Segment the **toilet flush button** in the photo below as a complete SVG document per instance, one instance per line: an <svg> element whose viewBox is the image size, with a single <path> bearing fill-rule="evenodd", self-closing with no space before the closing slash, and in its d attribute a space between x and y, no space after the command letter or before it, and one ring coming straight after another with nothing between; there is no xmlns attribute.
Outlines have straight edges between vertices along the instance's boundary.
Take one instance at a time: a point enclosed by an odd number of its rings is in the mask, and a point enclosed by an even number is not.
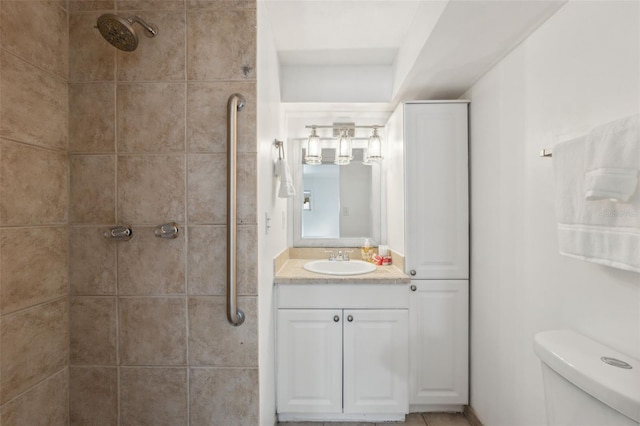
<svg viewBox="0 0 640 426"><path fill-rule="evenodd" d="M626 369L630 369L634 368L631 365L624 361L614 358L602 356L604 357L599 358L604 362L610 365L620 368Z"/></svg>

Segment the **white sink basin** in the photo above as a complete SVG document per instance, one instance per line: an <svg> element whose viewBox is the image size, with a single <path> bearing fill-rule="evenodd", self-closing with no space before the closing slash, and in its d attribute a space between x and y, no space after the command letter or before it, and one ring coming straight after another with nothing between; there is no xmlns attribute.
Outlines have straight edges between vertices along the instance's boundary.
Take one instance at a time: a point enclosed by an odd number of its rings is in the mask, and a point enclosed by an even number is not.
<svg viewBox="0 0 640 426"><path fill-rule="evenodd" d="M376 266L370 263L358 260L340 261L318 260L308 262L304 265L304 269L308 271L322 274L347 276L348 275L357 275L369 273L376 270Z"/></svg>

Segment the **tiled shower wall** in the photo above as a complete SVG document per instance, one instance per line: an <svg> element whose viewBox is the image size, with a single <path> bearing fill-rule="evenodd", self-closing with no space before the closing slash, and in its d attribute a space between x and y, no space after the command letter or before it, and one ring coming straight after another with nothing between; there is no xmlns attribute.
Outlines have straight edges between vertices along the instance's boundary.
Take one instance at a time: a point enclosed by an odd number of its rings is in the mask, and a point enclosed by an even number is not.
<svg viewBox="0 0 640 426"><path fill-rule="evenodd" d="M69 9L69 127L70 183L69 235L70 269L70 423L76 425L258 425L256 146L255 2L244 1L154 1L150 0L108 1L71 1ZM248 317L241 327L232 327L226 320L226 110L228 97L237 91L247 98L246 108L239 113L238 196L239 306ZM94 26L99 15L113 12L127 16L133 14L158 26L158 37L146 38L137 24L140 44L135 52L118 51L102 39ZM129 241L106 240L101 233L115 224L131 225L135 237ZM180 233L177 239L155 238L154 227L167 222L178 222Z"/></svg>
<svg viewBox="0 0 640 426"><path fill-rule="evenodd" d="M69 181L68 177L67 134L68 13L63 4L57 1L13 1L1 0L0 5L0 418L1 425L63 425L68 423L68 285L67 272L68 254L67 233Z"/></svg>

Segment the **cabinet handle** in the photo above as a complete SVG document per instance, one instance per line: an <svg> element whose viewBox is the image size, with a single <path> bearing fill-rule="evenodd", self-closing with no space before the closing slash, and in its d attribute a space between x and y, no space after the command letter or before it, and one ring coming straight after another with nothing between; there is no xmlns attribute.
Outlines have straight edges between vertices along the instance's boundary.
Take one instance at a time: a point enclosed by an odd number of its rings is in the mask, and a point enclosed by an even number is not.
<svg viewBox="0 0 640 426"><path fill-rule="evenodd" d="M347 318L348 321L351 322L353 321L353 316L351 315L350 314Z"/></svg>
<svg viewBox="0 0 640 426"><path fill-rule="evenodd" d="M334 322L339 322L340 319L338 315L335 315L333 318Z"/></svg>
<svg viewBox="0 0 640 426"><path fill-rule="evenodd" d="M414 293L417 289L416 285L411 285L410 287L411 291L414 291Z"/></svg>
<svg viewBox="0 0 640 426"><path fill-rule="evenodd" d="M409 271L409 273L411 276L415 276L416 274L416 270L413 269Z"/></svg>

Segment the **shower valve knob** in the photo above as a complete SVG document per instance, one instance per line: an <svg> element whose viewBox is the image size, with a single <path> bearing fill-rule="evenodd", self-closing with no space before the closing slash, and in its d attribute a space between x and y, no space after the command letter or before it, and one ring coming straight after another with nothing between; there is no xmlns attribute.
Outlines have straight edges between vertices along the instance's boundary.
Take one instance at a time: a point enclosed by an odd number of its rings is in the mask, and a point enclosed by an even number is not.
<svg viewBox="0 0 640 426"><path fill-rule="evenodd" d="M154 230L154 236L161 238L172 239L177 238L179 234L179 229L177 223L171 222L173 223L168 223L160 225Z"/></svg>
<svg viewBox="0 0 640 426"><path fill-rule="evenodd" d="M126 226L117 226L106 230L103 234L105 238L110 239L121 241L127 241L131 239L133 235L133 232L131 228Z"/></svg>

